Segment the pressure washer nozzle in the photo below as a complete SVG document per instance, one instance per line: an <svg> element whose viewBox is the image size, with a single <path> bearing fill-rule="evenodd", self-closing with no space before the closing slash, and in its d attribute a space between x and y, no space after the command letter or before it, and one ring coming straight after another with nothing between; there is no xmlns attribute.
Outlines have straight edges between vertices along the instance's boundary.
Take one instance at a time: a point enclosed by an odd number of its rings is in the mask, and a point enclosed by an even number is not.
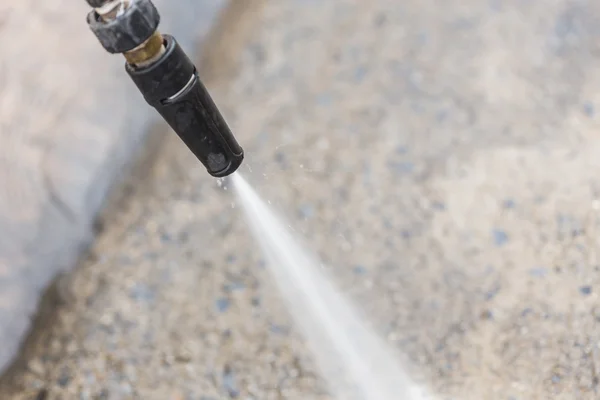
<svg viewBox="0 0 600 400"><path fill-rule="evenodd" d="M88 25L107 52L123 54L126 60L126 70L148 103L156 109L159 113L206 168L209 174L215 177L225 177L236 171L244 159L244 153L201 80L195 66L172 36L159 34L158 27L160 20L159 13L150 0L86 0L95 8L87 17Z"/></svg>

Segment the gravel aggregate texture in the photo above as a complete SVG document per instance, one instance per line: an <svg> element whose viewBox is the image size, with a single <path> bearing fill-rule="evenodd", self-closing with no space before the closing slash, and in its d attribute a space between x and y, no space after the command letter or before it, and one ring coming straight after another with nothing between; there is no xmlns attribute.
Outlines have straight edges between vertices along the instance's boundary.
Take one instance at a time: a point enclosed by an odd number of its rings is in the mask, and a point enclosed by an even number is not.
<svg viewBox="0 0 600 400"><path fill-rule="evenodd" d="M405 354L414 371L440 399L598 399L600 351L599 301L600 143L598 139L600 6L592 1L375 0L367 2L283 0L245 3L242 11L232 10L213 34L202 65L203 77L247 153L243 174L331 270L340 286L355 299L386 339ZM128 185L130 195L106 214L102 231L85 262L63 284L63 300L50 324L30 345L24 364L0 389L19 400L45 393L47 399L328 399L327 391L272 282L231 190L219 187L173 135L167 137L151 169Z"/></svg>

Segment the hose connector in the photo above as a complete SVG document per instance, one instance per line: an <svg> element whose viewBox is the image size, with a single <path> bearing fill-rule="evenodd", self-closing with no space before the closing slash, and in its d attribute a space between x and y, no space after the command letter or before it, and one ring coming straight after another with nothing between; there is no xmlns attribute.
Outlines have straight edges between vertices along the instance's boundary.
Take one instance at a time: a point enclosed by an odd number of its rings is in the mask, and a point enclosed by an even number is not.
<svg viewBox="0 0 600 400"><path fill-rule="evenodd" d="M124 53L133 50L147 41L157 30L160 23L160 16L153 3L149 0L115 0L103 3L87 15L87 22L90 28L106 51L113 54ZM95 4L100 4L102 0L87 0Z"/></svg>

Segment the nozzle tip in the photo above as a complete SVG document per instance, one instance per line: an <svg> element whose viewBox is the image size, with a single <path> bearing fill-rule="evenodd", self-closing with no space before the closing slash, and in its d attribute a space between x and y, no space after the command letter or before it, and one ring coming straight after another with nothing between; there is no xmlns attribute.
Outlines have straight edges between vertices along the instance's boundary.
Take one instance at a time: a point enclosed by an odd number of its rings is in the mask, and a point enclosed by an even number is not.
<svg viewBox="0 0 600 400"><path fill-rule="evenodd" d="M210 162L204 162L208 172L212 176L218 178L224 178L232 174L237 171L241 164L244 158L243 152L238 155L234 155L230 154L229 160L229 164L224 168L217 170L214 169Z"/></svg>

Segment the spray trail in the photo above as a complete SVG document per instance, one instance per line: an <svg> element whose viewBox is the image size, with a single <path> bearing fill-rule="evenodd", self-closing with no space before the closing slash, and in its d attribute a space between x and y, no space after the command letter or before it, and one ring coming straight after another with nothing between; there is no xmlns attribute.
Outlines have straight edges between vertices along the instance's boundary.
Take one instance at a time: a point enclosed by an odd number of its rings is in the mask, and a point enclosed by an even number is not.
<svg viewBox="0 0 600 400"><path fill-rule="evenodd" d="M301 247L287 229L268 208L240 174L236 173L231 177L251 228L267 257L269 268L287 302L292 315L305 336L320 369L332 392L338 399L375 400L418 400L429 398L423 389L414 384L393 355L394 351L380 338L365 325L350 304L326 276L319 261Z"/></svg>

